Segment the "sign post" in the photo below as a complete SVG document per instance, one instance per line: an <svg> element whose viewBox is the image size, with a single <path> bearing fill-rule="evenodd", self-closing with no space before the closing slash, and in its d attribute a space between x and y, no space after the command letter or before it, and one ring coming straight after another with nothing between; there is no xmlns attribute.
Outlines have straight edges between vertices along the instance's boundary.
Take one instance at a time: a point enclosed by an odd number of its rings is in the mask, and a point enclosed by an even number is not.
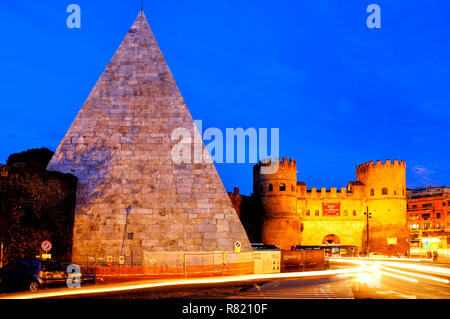
<svg viewBox="0 0 450 319"><path fill-rule="evenodd" d="M42 255L42 259L51 259L51 254L47 253L52 249L52 245L50 241L46 240L41 243L41 249L45 252Z"/></svg>
<svg viewBox="0 0 450 319"><path fill-rule="evenodd" d="M235 252L238 253L240 252L241 244L241 242L240 241L236 241L234 245L235 247Z"/></svg>

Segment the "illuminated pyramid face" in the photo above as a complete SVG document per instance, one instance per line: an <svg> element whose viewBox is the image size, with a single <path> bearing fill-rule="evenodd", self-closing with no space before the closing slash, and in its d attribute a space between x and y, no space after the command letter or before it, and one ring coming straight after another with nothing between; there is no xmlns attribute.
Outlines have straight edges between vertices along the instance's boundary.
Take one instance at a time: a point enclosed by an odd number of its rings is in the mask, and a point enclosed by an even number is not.
<svg viewBox="0 0 450 319"><path fill-rule="evenodd" d="M47 169L75 175L79 178L74 233L73 256L74 261L85 261L88 257L132 255L137 261L144 251L191 251L234 250L234 242L241 241L241 251L251 251L251 245L213 164L209 163L177 163L172 160L172 150L178 141L172 141L171 136L174 130L181 127L190 131L193 137L201 138L144 15L140 13L135 22L87 99L55 153ZM202 141L200 146L206 151Z"/></svg>

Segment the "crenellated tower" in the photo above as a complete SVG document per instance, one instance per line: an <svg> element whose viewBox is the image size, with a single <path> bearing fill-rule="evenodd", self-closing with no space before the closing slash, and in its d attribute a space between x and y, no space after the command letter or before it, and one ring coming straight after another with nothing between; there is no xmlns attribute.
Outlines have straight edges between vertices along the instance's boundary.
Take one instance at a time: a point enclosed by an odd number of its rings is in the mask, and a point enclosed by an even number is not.
<svg viewBox="0 0 450 319"><path fill-rule="evenodd" d="M364 211L368 210L371 214L371 218L369 221L369 250L387 254L404 254L404 252L409 251L409 246L406 219L406 166L404 161L392 160L386 160L383 164L381 160L374 162L367 162L356 167L356 179L365 185L365 200ZM364 250L366 246L366 230L363 234Z"/></svg>
<svg viewBox="0 0 450 319"><path fill-rule="evenodd" d="M261 241L266 244L274 244L279 246L283 249L289 249L293 245L299 245L301 241L301 221L297 211L297 194L296 190L297 180L296 162L292 159L283 158L281 161L277 158L279 166L278 171L272 174L263 174L260 167L272 165L270 159L266 161L261 161L254 167L253 176L254 178L253 183L254 193L258 199L264 211L264 214L261 231Z"/></svg>

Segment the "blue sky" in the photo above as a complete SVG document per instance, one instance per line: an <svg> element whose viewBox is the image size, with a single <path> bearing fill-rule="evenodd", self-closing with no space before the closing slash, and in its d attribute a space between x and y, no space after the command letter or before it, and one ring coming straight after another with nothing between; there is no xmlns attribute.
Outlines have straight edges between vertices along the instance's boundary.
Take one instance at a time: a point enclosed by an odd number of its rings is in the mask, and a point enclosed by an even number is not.
<svg viewBox="0 0 450 319"><path fill-rule="evenodd" d="M355 166L371 160L400 159L407 162L407 187L413 187L431 184L450 184L449 148L450 130L450 44L448 40L450 3L446 1L364 1L358 0L282 1L145 1L144 9L152 29L194 119L203 120L203 128L218 127L224 131L228 127L280 128L280 156L296 159L299 179L306 182L309 187L342 187L355 178ZM0 162L4 164L9 154L32 148L47 147L54 151L139 12L141 1L21 0L0 0L1 70ZM227 191L238 185L244 194L250 194L252 186L252 164L216 164ZM66 28L66 8L71 2L81 6L82 29ZM381 6L381 29L369 29L366 25L366 6L375 2Z"/></svg>

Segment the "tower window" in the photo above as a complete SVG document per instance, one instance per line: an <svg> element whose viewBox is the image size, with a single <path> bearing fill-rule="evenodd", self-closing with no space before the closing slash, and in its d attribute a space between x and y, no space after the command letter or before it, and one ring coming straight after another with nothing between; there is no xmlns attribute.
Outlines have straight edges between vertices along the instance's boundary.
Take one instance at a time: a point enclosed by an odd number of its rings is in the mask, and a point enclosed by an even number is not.
<svg viewBox="0 0 450 319"><path fill-rule="evenodd" d="M353 216L356 216L356 210L353 210Z"/></svg>
<svg viewBox="0 0 450 319"><path fill-rule="evenodd" d="M283 184L280 184L280 191L286 191L286 186L283 182Z"/></svg>
<svg viewBox="0 0 450 319"><path fill-rule="evenodd" d="M394 190L394 195L397 195L397 190Z"/></svg>
<svg viewBox="0 0 450 319"><path fill-rule="evenodd" d="M370 196L374 196L374 189L371 189L370 192Z"/></svg>
<svg viewBox="0 0 450 319"><path fill-rule="evenodd" d="M319 210L315 210L315 216L319 216Z"/></svg>
<svg viewBox="0 0 450 319"><path fill-rule="evenodd" d="M272 192L273 190L273 185L271 184L270 183L268 188L269 192Z"/></svg>
<svg viewBox="0 0 450 319"><path fill-rule="evenodd" d="M383 189L382 187L382 195L387 195L388 193L388 188L384 187Z"/></svg>
<svg viewBox="0 0 450 319"><path fill-rule="evenodd" d="M306 212L306 216L310 216L310 210L307 210Z"/></svg>
<svg viewBox="0 0 450 319"><path fill-rule="evenodd" d="M295 189L294 185L291 185L291 191L294 192L295 190Z"/></svg>
<svg viewBox="0 0 450 319"><path fill-rule="evenodd" d="M348 216L348 211L346 210L344 210L344 216Z"/></svg>

